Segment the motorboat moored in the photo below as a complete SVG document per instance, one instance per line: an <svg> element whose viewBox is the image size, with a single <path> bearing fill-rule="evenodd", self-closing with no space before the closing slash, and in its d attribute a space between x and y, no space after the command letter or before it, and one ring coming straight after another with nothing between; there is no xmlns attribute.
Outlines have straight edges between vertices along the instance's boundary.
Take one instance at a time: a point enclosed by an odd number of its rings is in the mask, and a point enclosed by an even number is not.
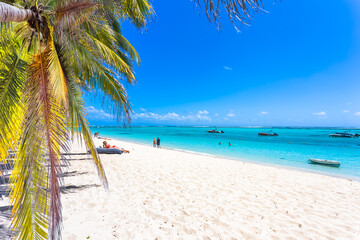
<svg viewBox="0 0 360 240"><path fill-rule="evenodd" d="M358 134L354 134L347 132L338 132L334 134L329 134L329 137L336 137L351 138L357 137L360 135Z"/></svg>
<svg viewBox="0 0 360 240"><path fill-rule="evenodd" d="M208 133L224 133L224 131L220 130L222 131L214 130L207 130Z"/></svg>
<svg viewBox="0 0 360 240"><path fill-rule="evenodd" d="M269 132L261 132L257 134L260 136L278 136L278 134L277 133Z"/></svg>
<svg viewBox="0 0 360 240"><path fill-rule="evenodd" d="M329 160L321 159L310 158L309 161L310 163L314 164L329 165L327 166L339 167L341 163L340 161Z"/></svg>

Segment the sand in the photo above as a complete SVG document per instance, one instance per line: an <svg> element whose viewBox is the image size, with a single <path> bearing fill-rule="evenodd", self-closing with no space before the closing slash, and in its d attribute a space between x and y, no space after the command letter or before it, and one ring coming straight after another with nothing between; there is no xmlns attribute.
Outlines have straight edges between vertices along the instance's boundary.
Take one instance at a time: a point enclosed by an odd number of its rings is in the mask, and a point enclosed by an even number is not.
<svg viewBox="0 0 360 240"><path fill-rule="evenodd" d="M305 172L224 159L216 157L165 149L158 149L148 146L120 141L110 140L110 145L117 145L129 150L131 154L113 155L101 155L109 183L109 192L105 191L100 182L94 166L87 156L76 156L70 161L71 165L65 172L62 198L64 227L63 232L63 239L214 239L360 239L360 182ZM75 144L72 151L83 151ZM96 140L96 146L101 145L101 140Z"/></svg>
<svg viewBox="0 0 360 240"><path fill-rule="evenodd" d="M92 239L100 240L117 239L271 239L360 239L360 182L300 171L274 167L167 149L158 149L148 146L119 141L111 140L109 144L121 146L131 151L129 154L115 155L101 155L109 183L109 191L105 191L100 182L94 165L87 155L72 156L69 167L64 170L64 185L62 189L63 221L63 240ZM0 239L9 239L10 233L8 229L10 212L8 208L8 197L0 201ZM84 148L74 143L72 152L85 152ZM97 146L101 145L101 140L95 140Z"/></svg>

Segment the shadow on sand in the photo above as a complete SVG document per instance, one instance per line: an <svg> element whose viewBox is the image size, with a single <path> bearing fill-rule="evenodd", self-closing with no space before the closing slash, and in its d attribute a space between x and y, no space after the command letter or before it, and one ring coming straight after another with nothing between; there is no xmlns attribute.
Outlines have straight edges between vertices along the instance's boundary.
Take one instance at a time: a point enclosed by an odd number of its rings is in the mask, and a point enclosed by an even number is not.
<svg viewBox="0 0 360 240"><path fill-rule="evenodd" d="M61 175L61 177L71 177L81 175L88 174L88 172L80 172L76 171L73 171L69 172L63 172Z"/></svg>
<svg viewBox="0 0 360 240"><path fill-rule="evenodd" d="M97 184L88 184L84 185L80 185L76 186L74 185L64 186L60 187L60 190L61 194L65 194L77 192L77 191L90 188L95 188L102 187L101 185Z"/></svg>
<svg viewBox="0 0 360 240"><path fill-rule="evenodd" d="M4 206L0 207L0 239L11 239L12 234L11 233L10 222L11 224L10 216L11 218L11 212L12 206Z"/></svg>

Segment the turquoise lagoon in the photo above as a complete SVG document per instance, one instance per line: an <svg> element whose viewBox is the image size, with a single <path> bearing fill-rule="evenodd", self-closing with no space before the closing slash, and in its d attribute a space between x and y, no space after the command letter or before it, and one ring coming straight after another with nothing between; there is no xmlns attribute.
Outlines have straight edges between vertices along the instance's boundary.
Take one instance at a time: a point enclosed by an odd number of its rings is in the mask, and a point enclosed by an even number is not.
<svg viewBox="0 0 360 240"><path fill-rule="evenodd" d="M225 132L220 134L206 132L211 127L97 127L91 127L92 132L99 131L101 136L109 137L121 140L145 144L151 146L153 139L159 137L161 140L161 146L164 147L199 152L239 160L295 168L302 170L309 171L360 180L360 138L331 138L328 134L345 131L344 129L322 128L217 128ZM308 158L316 158L341 161L341 166L337 168L319 165L309 164ZM280 135L276 137L270 137L258 136L257 132L266 132L272 130ZM353 133L360 133L360 129L346 129Z"/></svg>

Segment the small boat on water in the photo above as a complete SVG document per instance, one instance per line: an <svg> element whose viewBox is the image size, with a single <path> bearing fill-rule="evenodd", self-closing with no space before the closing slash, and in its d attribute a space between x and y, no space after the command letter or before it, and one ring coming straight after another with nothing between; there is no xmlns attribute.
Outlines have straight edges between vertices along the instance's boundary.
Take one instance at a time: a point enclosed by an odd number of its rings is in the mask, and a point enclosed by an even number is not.
<svg viewBox="0 0 360 240"><path fill-rule="evenodd" d="M217 130L207 130L208 133L224 133L224 131L220 130L221 131Z"/></svg>
<svg viewBox="0 0 360 240"><path fill-rule="evenodd" d="M359 137L359 134L355 134L347 132L338 132L334 134L329 134L329 137L337 137L350 138Z"/></svg>
<svg viewBox="0 0 360 240"><path fill-rule="evenodd" d="M341 163L340 161L327 160L323 159L318 159L310 158L309 161L310 163L315 164L319 164L331 166L335 167L339 167Z"/></svg>
<svg viewBox="0 0 360 240"><path fill-rule="evenodd" d="M258 136L278 136L278 134L277 133L273 133L272 131L268 132L262 132L258 133Z"/></svg>

